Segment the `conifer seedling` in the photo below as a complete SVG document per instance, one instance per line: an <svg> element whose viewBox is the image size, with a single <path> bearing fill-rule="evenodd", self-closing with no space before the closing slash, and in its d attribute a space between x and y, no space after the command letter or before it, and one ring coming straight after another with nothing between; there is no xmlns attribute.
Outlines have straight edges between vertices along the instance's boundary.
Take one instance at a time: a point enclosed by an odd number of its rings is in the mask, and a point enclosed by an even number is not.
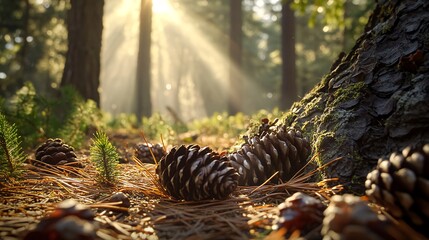
<svg viewBox="0 0 429 240"><path fill-rule="evenodd" d="M99 181L105 183L114 183L119 172L118 171L117 166L119 162L119 156L115 147L112 145L107 136L104 132L97 131L94 135L93 141L92 145L90 149L90 156L91 160L95 165L98 173Z"/></svg>
<svg viewBox="0 0 429 240"><path fill-rule="evenodd" d="M23 151L21 147L20 137L17 133L17 129L15 124L11 124L7 121L5 116L0 112L0 175L4 177L19 177L23 171L23 164L26 158L26 156Z"/></svg>

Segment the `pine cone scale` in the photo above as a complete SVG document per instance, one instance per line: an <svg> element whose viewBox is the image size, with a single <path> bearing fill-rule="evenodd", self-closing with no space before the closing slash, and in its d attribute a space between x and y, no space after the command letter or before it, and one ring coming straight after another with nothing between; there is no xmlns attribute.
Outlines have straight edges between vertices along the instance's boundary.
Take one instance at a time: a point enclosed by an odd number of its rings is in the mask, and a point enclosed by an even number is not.
<svg viewBox="0 0 429 240"><path fill-rule="evenodd" d="M417 182L417 186L418 192L422 194L426 199L429 199L429 180L427 179L419 178Z"/></svg>
<svg viewBox="0 0 429 240"><path fill-rule="evenodd" d="M414 189L415 184L417 179L415 174L409 169L402 168L393 174L393 177L396 181L398 185L398 189L410 192L412 192Z"/></svg>

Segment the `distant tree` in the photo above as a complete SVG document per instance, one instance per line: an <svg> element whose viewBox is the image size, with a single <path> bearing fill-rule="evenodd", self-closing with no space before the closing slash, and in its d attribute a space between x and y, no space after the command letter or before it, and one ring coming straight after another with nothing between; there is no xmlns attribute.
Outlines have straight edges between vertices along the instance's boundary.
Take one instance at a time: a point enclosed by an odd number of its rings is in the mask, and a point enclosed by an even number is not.
<svg viewBox="0 0 429 240"><path fill-rule="evenodd" d="M74 86L79 93L86 99L93 99L99 106L100 100L98 89L99 87L100 63L100 58L102 34L103 24L102 25L104 0L94 0L90 1L84 0L71 0L71 7L68 13L67 19L68 29L68 50L62 79L61 86L69 85Z"/></svg>
<svg viewBox="0 0 429 240"><path fill-rule="evenodd" d="M230 43L229 41L230 49L230 81L228 101L228 111L230 114L234 114L241 110L242 100L243 95L241 90L243 87L241 71L242 61L242 0L230 0Z"/></svg>
<svg viewBox="0 0 429 240"><path fill-rule="evenodd" d="M296 60L295 45L295 17L294 12L291 7L289 0L283 0L282 3L281 30L282 46L281 44L282 66L282 77L281 90L280 107L283 111L289 108L297 98L296 75L296 68L295 64Z"/></svg>
<svg viewBox="0 0 429 240"><path fill-rule="evenodd" d="M151 67L151 56L150 52L151 46L152 18L152 0L141 0L140 21L140 35L138 56L137 63L136 89L137 93L137 110L136 112L139 119L143 116L150 116L152 113L152 108L150 91L151 87L151 75L150 71Z"/></svg>
<svg viewBox="0 0 429 240"><path fill-rule="evenodd" d="M20 49L19 57L20 59L22 71L25 73L27 69L28 62L26 58L28 45L27 38L28 37L29 19L30 8L31 8L29 0L26 0L22 2L24 2L24 6L22 20L23 23L22 28L22 39L23 37L22 45ZM25 80L21 77L17 79L19 85L23 85Z"/></svg>
<svg viewBox="0 0 429 240"><path fill-rule="evenodd" d="M0 71L1 75L0 78L1 82L0 87L0 95L5 95L6 91L9 90L13 92L22 86L24 81L23 73L26 68L26 51L28 43L27 43L26 39L28 32L30 5L29 0L23 1L0 1Z"/></svg>

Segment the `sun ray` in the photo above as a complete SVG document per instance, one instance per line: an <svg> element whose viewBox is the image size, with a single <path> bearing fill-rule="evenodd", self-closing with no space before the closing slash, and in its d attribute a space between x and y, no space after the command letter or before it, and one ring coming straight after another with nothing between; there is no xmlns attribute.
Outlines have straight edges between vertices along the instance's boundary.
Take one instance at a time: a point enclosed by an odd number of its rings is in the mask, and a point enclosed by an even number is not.
<svg viewBox="0 0 429 240"><path fill-rule="evenodd" d="M227 93L230 87L229 76L230 68L236 69L245 82L242 87L244 92L256 92L259 87L253 80L236 66L230 63L228 49L228 37L220 25L214 24L203 17L197 16L182 6L170 0L152 0L153 4L151 58L151 79L152 107L154 111L170 116L167 107L174 108L184 122L208 116L215 112L224 112L227 108ZM140 14L138 1L128 0L119 1L115 0L108 0L105 7L105 31L103 31L103 44L101 82L102 87L101 104L103 109L115 115L122 113L132 113L135 108L136 64L138 49L139 14ZM249 107L248 100L243 99L243 111Z"/></svg>
<svg viewBox="0 0 429 240"><path fill-rule="evenodd" d="M152 9L155 14L168 14L172 12L172 7L169 1L170 0L153 0L153 4Z"/></svg>

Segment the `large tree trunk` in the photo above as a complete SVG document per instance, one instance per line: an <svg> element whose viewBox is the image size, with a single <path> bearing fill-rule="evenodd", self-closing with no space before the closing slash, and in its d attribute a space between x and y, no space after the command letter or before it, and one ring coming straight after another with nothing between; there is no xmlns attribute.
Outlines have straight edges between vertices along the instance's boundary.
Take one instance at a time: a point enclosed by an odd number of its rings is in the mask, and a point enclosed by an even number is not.
<svg viewBox="0 0 429 240"><path fill-rule="evenodd" d="M228 112L231 114L235 114L241 110L242 106L242 100L243 98L241 89L243 88L242 77L241 73L242 59L242 0L230 0L230 60L231 58L230 67L230 84L228 100Z"/></svg>
<svg viewBox="0 0 429 240"><path fill-rule="evenodd" d="M334 65L331 72L309 93L300 101L293 105L290 114L286 119L287 123L300 128L313 140L315 158L321 164L329 162L339 157L343 158L329 167L326 171L327 177L339 177L348 191L362 193L366 175L373 168L380 157L387 157L393 151L398 151L407 146L429 141L429 22L429 1L423 0L380 1L369 20L364 33L357 41L352 51L340 59Z"/></svg>
<svg viewBox="0 0 429 240"><path fill-rule="evenodd" d="M284 109L288 109L297 98L296 75L296 71L295 64L296 60L295 45L295 19L294 12L291 8L290 1L282 1L282 8L281 29L282 47L281 51L282 61L282 72L281 97L280 108L284 110Z"/></svg>
<svg viewBox="0 0 429 240"><path fill-rule="evenodd" d="M141 0L140 21L140 37L137 64L136 88L137 104L137 115L139 119L143 116L149 117L152 113L151 94L151 52L150 54L151 44L152 20L152 0Z"/></svg>
<svg viewBox="0 0 429 240"><path fill-rule="evenodd" d="M68 51L64 70L61 83L61 86L70 85L74 86L81 95L86 99L93 99L99 106L99 92L100 58L102 34L103 24L102 25L104 0L94 0L90 1L84 0L71 0L71 8L68 14Z"/></svg>

